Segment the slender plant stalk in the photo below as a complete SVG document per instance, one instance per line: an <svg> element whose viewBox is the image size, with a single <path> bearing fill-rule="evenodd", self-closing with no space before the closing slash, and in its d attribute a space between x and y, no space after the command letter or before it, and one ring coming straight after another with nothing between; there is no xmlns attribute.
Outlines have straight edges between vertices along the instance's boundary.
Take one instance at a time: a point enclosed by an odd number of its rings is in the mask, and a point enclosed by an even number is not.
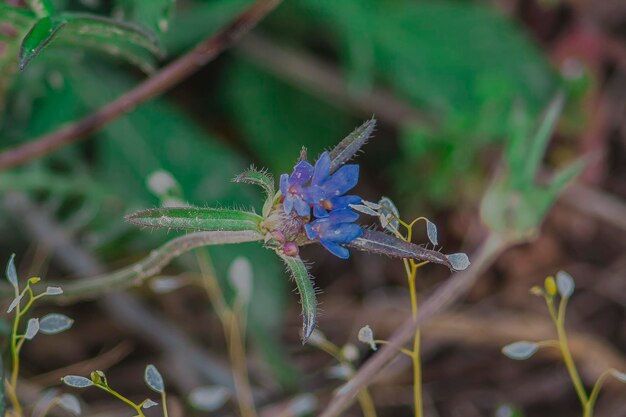
<svg viewBox="0 0 626 417"><path fill-rule="evenodd" d="M162 391L161 393L162 407L163 413L163 417L169 417L168 414L167 400L167 396L165 391Z"/></svg>
<svg viewBox="0 0 626 417"><path fill-rule="evenodd" d="M118 399L126 404L135 410L139 417L145 417L143 411L140 406L136 404L116 391L107 386L97 385L95 386L107 392Z"/></svg>
<svg viewBox="0 0 626 417"><path fill-rule="evenodd" d="M319 341L316 346L334 358L343 365L349 368L352 372L356 372L353 366L350 362L343 354L341 350L338 346L327 340L324 339ZM357 395L357 400L362 411L364 417L377 417L375 406L368 389L365 386Z"/></svg>
<svg viewBox="0 0 626 417"><path fill-rule="evenodd" d="M602 373L595 383L588 400L584 407L584 412L583 417L592 417L594 408L596 402L601 389L605 380L611 373L613 369L609 369Z"/></svg>
<svg viewBox="0 0 626 417"><path fill-rule="evenodd" d="M238 403L242 417L257 417L248 371L246 357L245 334L245 317L247 313L244 306L240 306L236 314L227 304L223 293L217 280L215 270L208 254L203 250L197 250L195 255L201 271L203 284L211 302L222 325L228 346L229 355L233 368L233 376Z"/></svg>
<svg viewBox="0 0 626 417"><path fill-rule="evenodd" d="M416 319L410 318L397 330L385 346L376 353L364 366L360 368L355 376L343 389L339 391L320 415L320 417L335 417L348 407L361 389L369 384L380 370L390 362L415 335L415 329L450 305L467 292L484 271L495 261L501 252L514 243L498 235L491 234L484 242L472 258L472 263L468 269L457 273L437 290L424 302L419 311Z"/></svg>
<svg viewBox="0 0 626 417"><path fill-rule="evenodd" d="M564 362L569 374L582 407L586 410L589 399L572 356L569 346L567 334L565 327L565 313L568 298L561 298L558 311L556 311L553 298L547 296L546 300L549 312L557 331L559 346Z"/></svg>

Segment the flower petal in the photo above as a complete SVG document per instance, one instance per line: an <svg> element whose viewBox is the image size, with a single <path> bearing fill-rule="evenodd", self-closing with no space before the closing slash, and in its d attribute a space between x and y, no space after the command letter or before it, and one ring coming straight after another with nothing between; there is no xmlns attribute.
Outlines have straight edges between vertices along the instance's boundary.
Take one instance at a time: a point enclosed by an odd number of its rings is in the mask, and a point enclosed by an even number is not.
<svg viewBox="0 0 626 417"><path fill-rule="evenodd" d="M356 186L359 174L359 166L355 164L347 165L340 168L331 176L328 179L322 186L327 194L328 198L342 195Z"/></svg>
<svg viewBox="0 0 626 417"><path fill-rule="evenodd" d="M329 218L329 222L334 225L341 223L350 223L355 221L359 218L359 214L348 208L343 209L335 210L330 212Z"/></svg>
<svg viewBox="0 0 626 417"><path fill-rule="evenodd" d="M361 236L363 232L359 225L352 223L342 223L332 228L331 233L324 234L324 239L339 243L348 243Z"/></svg>
<svg viewBox="0 0 626 417"><path fill-rule="evenodd" d="M330 252L334 255L342 259L348 259L349 257L349 250L346 248L338 244L331 241L325 240L321 240L320 243Z"/></svg>
<svg viewBox="0 0 626 417"><path fill-rule="evenodd" d="M283 206L284 211L286 214L290 214L294 206L294 197L289 195L286 195L284 199Z"/></svg>
<svg viewBox="0 0 626 417"><path fill-rule="evenodd" d="M329 177L330 173L331 158L328 152L324 152L319 158L316 162L312 181L312 185L318 185L325 181Z"/></svg>
<svg viewBox="0 0 626 417"><path fill-rule="evenodd" d="M304 226L306 234L309 239L314 240L318 238L319 236L317 229L310 224L305 224Z"/></svg>
<svg viewBox="0 0 626 417"><path fill-rule="evenodd" d="M306 161L302 160L295 166L292 174L289 179L289 184L291 185L295 184L300 185L304 184L310 180L313 174L314 169L312 165Z"/></svg>
<svg viewBox="0 0 626 417"><path fill-rule="evenodd" d="M310 215L310 206L301 198L298 197L294 198L294 206L296 211L299 216L304 217L309 217Z"/></svg>
<svg viewBox="0 0 626 417"><path fill-rule="evenodd" d="M287 174L282 174L280 177L280 190L284 197L285 196L286 196L288 191L289 181L289 175Z"/></svg>

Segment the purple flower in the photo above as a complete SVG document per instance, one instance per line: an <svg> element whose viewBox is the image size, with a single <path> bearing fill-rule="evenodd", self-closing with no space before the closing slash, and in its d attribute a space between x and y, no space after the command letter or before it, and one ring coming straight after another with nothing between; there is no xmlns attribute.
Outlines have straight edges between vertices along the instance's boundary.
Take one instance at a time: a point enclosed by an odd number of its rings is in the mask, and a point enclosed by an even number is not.
<svg viewBox="0 0 626 417"><path fill-rule="evenodd" d="M361 236L363 232L361 228L354 222L359 218L359 214L348 208L344 208L331 211L326 217L319 218L309 224L305 224L305 230L309 239L313 240L317 240L329 251L336 256L343 259L349 258L349 253L348 249L340 245L340 243L348 243Z"/></svg>
<svg viewBox="0 0 626 417"><path fill-rule="evenodd" d="M286 214L290 214L294 207L298 216L306 217L310 216L310 207L309 203L305 201L304 197L306 184L310 181L314 173L314 169L312 165L306 161L302 160L295 166L292 175L282 174L280 178L280 190L284 197L283 208Z"/></svg>
<svg viewBox="0 0 626 417"><path fill-rule="evenodd" d="M314 206L314 216L319 218L328 216L328 212L348 208L349 204L357 204L361 202L361 198L354 195L343 195L348 191L355 187L358 181L359 171L359 166L355 164L345 165L341 167L333 174L330 173L331 159L328 152L324 152L316 162L310 186L305 191L305 200Z"/></svg>

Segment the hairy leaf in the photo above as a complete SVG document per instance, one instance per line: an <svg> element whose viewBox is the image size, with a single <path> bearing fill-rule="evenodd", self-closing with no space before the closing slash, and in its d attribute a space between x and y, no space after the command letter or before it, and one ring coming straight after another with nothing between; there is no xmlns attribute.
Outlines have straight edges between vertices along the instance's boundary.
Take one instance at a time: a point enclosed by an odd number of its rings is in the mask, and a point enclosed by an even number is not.
<svg viewBox="0 0 626 417"><path fill-rule="evenodd" d="M126 220L136 225L150 227L209 231L258 231L262 218L253 213L235 210L208 208L199 208L189 207L177 208L161 208L144 210L136 212L127 216Z"/></svg>
<svg viewBox="0 0 626 417"><path fill-rule="evenodd" d="M282 255L281 257L287 266L288 271L295 281L300 296L301 302L303 319L302 340L305 344L315 328L316 322L317 300L311 277L304 262L298 257L291 257Z"/></svg>
<svg viewBox="0 0 626 417"><path fill-rule="evenodd" d="M330 173L335 171L342 165L354 157L371 136L374 131L377 122L375 118L372 118L359 126L330 151L331 163Z"/></svg>

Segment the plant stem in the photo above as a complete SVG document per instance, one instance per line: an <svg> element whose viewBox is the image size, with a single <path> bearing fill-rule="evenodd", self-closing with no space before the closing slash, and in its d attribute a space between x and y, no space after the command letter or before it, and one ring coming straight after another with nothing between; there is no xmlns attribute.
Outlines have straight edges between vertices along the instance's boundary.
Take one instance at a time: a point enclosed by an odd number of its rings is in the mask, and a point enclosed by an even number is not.
<svg viewBox="0 0 626 417"><path fill-rule="evenodd" d="M413 368L413 393L414 399L415 417L422 417L423 413L422 394L422 375L420 350L421 346L421 337L420 328L416 326L413 338L413 346L411 355ZM404 260L408 275L407 274L411 301L411 311L413 320L417 319L418 312L417 293L415 285L416 275L418 265L411 260L406 260ZM410 234L408 238L410 240Z"/></svg>
<svg viewBox="0 0 626 417"><path fill-rule="evenodd" d="M316 346L334 358L343 365L349 368L352 373L355 373L355 368L347 358L343 354L340 347L325 339L318 344ZM365 387L357 393L357 399L361 408L364 417L377 417L375 406L368 389Z"/></svg>
<svg viewBox="0 0 626 417"><path fill-rule="evenodd" d="M549 309L552 305L551 314L556 326L560 348L563 358L565 364L583 409L587 409L588 397L581 379L572 356L569 347L567 335L564 323L567 298L561 298L558 312L554 318L553 307L553 303L549 303Z"/></svg>
<svg viewBox="0 0 626 417"><path fill-rule="evenodd" d="M141 407L136 404L122 395L116 391L107 386L98 385L94 385L97 387L107 392L134 409L138 414L138 416L142 417L146 417L145 416Z"/></svg>
<svg viewBox="0 0 626 417"><path fill-rule="evenodd" d="M19 371L19 353L20 349L18 345L18 334L20 320L22 316L22 310L19 301L15 308L15 315L11 335L11 345L12 369L11 380L9 386L9 396L13 405L16 416L19 417L23 416L23 411L17 395L17 386ZM14 291L16 298L24 295L26 289L20 294L17 285Z"/></svg>
<svg viewBox="0 0 626 417"><path fill-rule="evenodd" d="M593 417L593 412L595 404L605 379L609 376L612 370L610 369L603 372L597 380L592 390L588 400L584 407L584 412L583 417Z"/></svg>
<svg viewBox="0 0 626 417"><path fill-rule="evenodd" d="M211 302L222 325L228 347L230 359L233 366L233 378L239 406L242 417L257 417L247 368L245 340L245 317L247 313L244 307L237 310L242 316L241 320L226 302L224 295L217 280L215 271L209 255L203 250L198 250L195 255L201 271L203 284Z"/></svg>
<svg viewBox="0 0 626 417"><path fill-rule="evenodd" d="M166 392L162 390L161 395L162 403L163 417L168 417L167 398Z"/></svg>

